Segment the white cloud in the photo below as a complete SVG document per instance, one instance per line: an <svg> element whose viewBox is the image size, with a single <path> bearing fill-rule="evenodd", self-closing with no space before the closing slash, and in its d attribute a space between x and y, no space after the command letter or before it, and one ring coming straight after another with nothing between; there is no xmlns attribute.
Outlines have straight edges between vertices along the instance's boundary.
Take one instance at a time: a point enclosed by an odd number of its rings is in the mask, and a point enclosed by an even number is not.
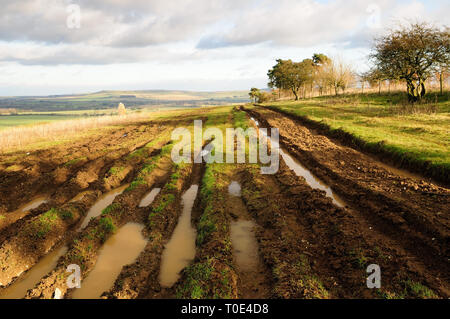
<svg viewBox="0 0 450 319"><path fill-rule="evenodd" d="M243 83L242 78L248 79L248 86L252 86L251 81L265 84L267 70L278 57L300 60L309 56L314 52L343 53L347 59L356 59L359 66L373 36L394 22L417 18L449 24L450 3L443 0L426 1L384 0L209 0L26 0L18 1L0 0L0 62L4 71L31 74L26 85L30 87L39 83L39 79L33 79L32 75L44 73L49 86L55 87L61 82L74 87L103 82L105 86L146 84L160 87L158 83L171 87L197 83L220 85L220 78L225 83ZM79 4L81 9L81 29L67 29L67 6L72 3ZM377 7L382 28L369 28L367 21L373 17L367 8ZM149 83L143 76L137 76L127 70L146 70L153 78ZM5 85L12 82L6 73L0 72L0 84ZM75 70L87 78L83 79L71 76ZM169 64L172 71L166 71ZM122 74L119 82L117 74Z"/></svg>

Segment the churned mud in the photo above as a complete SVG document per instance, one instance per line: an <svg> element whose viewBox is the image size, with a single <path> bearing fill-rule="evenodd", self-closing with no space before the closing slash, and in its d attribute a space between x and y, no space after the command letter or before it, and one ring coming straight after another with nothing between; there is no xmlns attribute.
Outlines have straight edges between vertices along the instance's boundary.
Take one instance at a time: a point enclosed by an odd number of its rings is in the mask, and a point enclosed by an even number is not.
<svg viewBox="0 0 450 319"><path fill-rule="evenodd" d="M296 175L305 179L305 180L312 188L321 190L325 192L327 196L331 198L335 204L341 207L345 207L346 206L343 200L336 195L330 187L320 180L315 176L296 159L289 155L289 153L278 146L280 155L290 169L294 171ZM257 128L259 127L259 122L252 118L251 119ZM262 131L257 131L261 134L262 134ZM267 136L264 137L267 139Z"/></svg>

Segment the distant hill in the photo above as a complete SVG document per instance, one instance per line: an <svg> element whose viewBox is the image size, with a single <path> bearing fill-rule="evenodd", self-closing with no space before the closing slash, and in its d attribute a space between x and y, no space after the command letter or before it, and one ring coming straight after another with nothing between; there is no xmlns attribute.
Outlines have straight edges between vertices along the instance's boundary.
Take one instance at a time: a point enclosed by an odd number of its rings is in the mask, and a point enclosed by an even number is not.
<svg viewBox="0 0 450 319"><path fill-rule="evenodd" d="M41 97L0 97L0 109L15 109L21 111L36 111L34 112L47 111L88 110L116 108L119 102L124 103L127 108L168 107L172 106L177 107L183 106L188 107L196 107L210 105L222 105L248 102L248 91L242 91L205 92L183 91L143 90L141 91L102 91L88 94L68 95L57 95Z"/></svg>

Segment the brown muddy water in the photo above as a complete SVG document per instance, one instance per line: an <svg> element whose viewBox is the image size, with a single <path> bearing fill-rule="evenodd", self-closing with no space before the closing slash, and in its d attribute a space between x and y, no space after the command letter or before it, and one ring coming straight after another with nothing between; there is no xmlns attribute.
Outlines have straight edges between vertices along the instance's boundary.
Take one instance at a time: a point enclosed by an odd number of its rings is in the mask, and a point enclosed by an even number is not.
<svg viewBox="0 0 450 319"><path fill-rule="evenodd" d="M230 235L232 244L234 251L234 255L236 259L236 262L240 270L244 271L248 271L254 269L258 265L259 259L258 250L258 246L253 230L255 227L255 223L250 220L245 220L239 219L239 220L231 222L231 228Z"/></svg>
<svg viewBox="0 0 450 319"><path fill-rule="evenodd" d="M342 208L346 206L345 202L335 194L329 186L316 177L306 168L298 161L292 157L289 153L280 147L279 146L279 151L281 156L286 164L297 176L305 178L307 184L312 188L321 190L325 192L327 197L331 198L334 204ZM250 118L255 124L259 131L259 124L254 118ZM267 139L267 135L260 131L259 132L263 135L263 137Z"/></svg>
<svg viewBox="0 0 450 319"><path fill-rule="evenodd" d="M118 276L123 266L130 264L135 261L148 242L142 234L144 226L136 223L129 223L124 226L115 234L107 240L101 250L95 267L81 283L81 288L75 289L72 298L75 299L99 299L102 293L109 290L113 285L115 280Z"/></svg>
<svg viewBox="0 0 450 319"><path fill-rule="evenodd" d="M96 217L100 215L105 208L112 204L114 200L118 195L122 194L129 185L130 184L126 184L107 193L101 196L99 200L90 208L79 229L79 231L83 230L89 223L91 219Z"/></svg>
<svg viewBox="0 0 450 319"><path fill-rule="evenodd" d="M42 204L47 203L48 201L47 197L43 196L41 196L36 198L29 203L20 208L18 211L23 212L25 212L34 209L38 207Z"/></svg>
<svg viewBox="0 0 450 319"><path fill-rule="evenodd" d="M243 271L251 270L258 265L258 245L254 233L255 224L247 214L243 214L246 210L245 206L240 198L241 194L241 187L239 183L234 180L228 187L229 194L233 197L230 202L230 206L232 211L235 215L240 214L245 216L239 216L239 219L231 222L230 235L237 265Z"/></svg>
<svg viewBox="0 0 450 319"><path fill-rule="evenodd" d="M31 289L46 275L55 268L60 257L64 255L67 251L67 246L63 246L54 250L41 259L38 263L27 272L17 281L7 288L0 290L0 299L20 299L24 297L29 289Z"/></svg>
<svg viewBox="0 0 450 319"><path fill-rule="evenodd" d="M198 191L198 185L193 185L182 195L182 200L183 210L178 223L170 240L167 244L162 255L161 266L159 278L160 285L165 288L171 288L179 278L180 273L195 257L196 252L195 248L196 230L192 225L191 220L191 214Z"/></svg>
<svg viewBox="0 0 450 319"><path fill-rule="evenodd" d="M154 200L161 190L161 188L154 188L153 190L142 199L139 205L139 207L148 207Z"/></svg>
<svg viewBox="0 0 450 319"><path fill-rule="evenodd" d="M30 202L18 208L16 211L2 215L2 218L0 218L0 230L7 226L8 225L10 225L18 220L23 218L28 215L30 211L38 207L43 204L48 202L48 198L44 196L39 196L34 199Z"/></svg>
<svg viewBox="0 0 450 319"><path fill-rule="evenodd" d="M303 166L295 159L286 152L280 148L280 154L288 167L298 176L304 177L307 183L311 188L320 190L325 191L327 197L331 198L334 204L340 207L345 207L346 205L344 201L332 191L330 187L317 178L307 169Z"/></svg>
<svg viewBox="0 0 450 319"><path fill-rule="evenodd" d="M255 232L257 226L250 216L244 203L241 198L241 187L238 182L234 181L228 187L229 194L228 201L228 209L235 220L230 223L230 237L233 250L234 261L235 261L240 279L240 297L247 299L264 298L269 296L268 275L268 271L263 264L259 254L259 250Z"/></svg>

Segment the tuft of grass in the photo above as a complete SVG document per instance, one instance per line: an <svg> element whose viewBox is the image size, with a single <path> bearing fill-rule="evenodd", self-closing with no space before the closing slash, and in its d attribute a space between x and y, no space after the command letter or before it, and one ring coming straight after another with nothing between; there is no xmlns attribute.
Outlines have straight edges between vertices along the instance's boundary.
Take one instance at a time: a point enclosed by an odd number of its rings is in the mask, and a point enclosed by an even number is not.
<svg viewBox="0 0 450 319"><path fill-rule="evenodd" d="M170 194L165 194L159 197L159 201L158 206L154 207L148 217L148 223L150 228L153 227L154 223L153 219L158 215L162 213L166 208L169 205L175 201L175 196L176 195L168 193Z"/></svg>
<svg viewBox="0 0 450 319"><path fill-rule="evenodd" d="M102 217L99 221L99 225L97 229L96 230L96 237L100 239L103 243L108 235L115 232L116 231L116 227L111 217Z"/></svg>
<svg viewBox="0 0 450 319"><path fill-rule="evenodd" d="M87 160L87 157L81 157L79 158L73 159L65 163L64 166L66 166L66 167L74 165L81 161L86 160Z"/></svg>
<svg viewBox="0 0 450 319"><path fill-rule="evenodd" d="M104 209L102 211L102 216L107 215L112 214L110 213L121 208L121 204L117 203L114 203L108 206Z"/></svg>
<svg viewBox="0 0 450 319"><path fill-rule="evenodd" d="M40 216L37 220L33 221L32 226L34 230L34 234L39 238L43 238L50 232L58 218L58 210L54 208L53 208L48 211Z"/></svg>
<svg viewBox="0 0 450 319"><path fill-rule="evenodd" d="M109 175L115 176L120 174L125 168L123 167L111 167L108 173L109 173Z"/></svg>
<svg viewBox="0 0 450 319"><path fill-rule="evenodd" d="M405 288L405 293L409 293L413 295L418 298L427 299L434 299L438 298L438 296L434 291L420 283L412 280L407 280L404 282Z"/></svg>
<svg viewBox="0 0 450 319"><path fill-rule="evenodd" d="M193 264L184 269L186 280L183 281L183 285L179 285L177 288L176 295L178 299L204 299L208 298L223 299L227 299L231 298L231 287L230 282L232 281L230 269L226 268L219 270L215 268L215 261L213 256L202 262ZM213 285L213 280L219 274L220 281L220 285ZM215 272L219 272L216 275Z"/></svg>
<svg viewBox="0 0 450 319"><path fill-rule="evenodd" d="M362 249L358 248L360 249L354 249L349 252L349 254L352 258L352 264L356 267L360 269L365 269L368 263L368 258L365 256L364 255Z"/></svg>

